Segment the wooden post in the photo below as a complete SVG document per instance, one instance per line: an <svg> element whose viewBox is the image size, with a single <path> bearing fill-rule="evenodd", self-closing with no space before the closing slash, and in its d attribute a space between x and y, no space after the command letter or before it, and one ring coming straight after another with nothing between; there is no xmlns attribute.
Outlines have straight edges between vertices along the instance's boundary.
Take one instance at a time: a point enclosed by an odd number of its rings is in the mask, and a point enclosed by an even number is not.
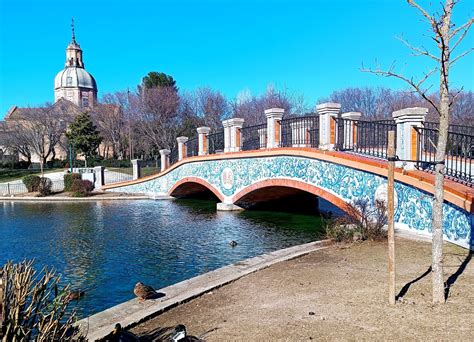
<svg viewBox="0 0 474 342"><path fill-rule="evenodd" d="M395 158L395 131L389 131L388 134L388 175L387 196L388 198L387 203L388 235L388 261L389 283L389 302L391 305L395 305L395 252L394 229L394 180Z"/></svg>

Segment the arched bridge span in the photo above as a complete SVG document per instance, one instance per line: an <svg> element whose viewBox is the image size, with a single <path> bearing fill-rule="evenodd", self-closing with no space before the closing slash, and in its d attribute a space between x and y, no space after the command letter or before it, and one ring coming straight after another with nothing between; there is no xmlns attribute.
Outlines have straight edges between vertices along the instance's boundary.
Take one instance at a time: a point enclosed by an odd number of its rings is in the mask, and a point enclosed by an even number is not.
<svg viewBox="0 0 474 342"><path fill-rule="evenodd" d="M325 199L342 209L349 203L353 203L358 200L366 200L374 206L376 200L385 198L386 180L386 162L335 152L325 152L302 149L279 149L245 152L188 158L178 163L159 175L129 182L107 186L105 190L135 193L146 193L160 195L177 195L196 192L207 189L211 192L226 206L230 208L244 198L261 189L272 187L283 187L305 191ZM400 169L396 176L395 190L396 194L396 204L395 219L397 228L411 230L421 234L430 235L432 207L432 185L425 175L422 180L416 172L404 175ZM473 247L472 235L474 218L471 198L454 187L445 191L446 198L443 227L446 239L465 247Z"/></svg>

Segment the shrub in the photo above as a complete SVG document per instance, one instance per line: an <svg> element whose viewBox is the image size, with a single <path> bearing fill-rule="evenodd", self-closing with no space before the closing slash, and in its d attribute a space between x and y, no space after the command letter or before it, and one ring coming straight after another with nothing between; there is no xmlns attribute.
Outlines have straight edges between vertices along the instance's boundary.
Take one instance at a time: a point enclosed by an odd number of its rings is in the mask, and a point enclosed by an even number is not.
<svg viewBox="0 0 474 342"><path fill-rule="evenodd" d="M61 287L60 282L60 276L53 271L45 268L39 273L32 267L33 261L24 261L17 264L8 261L0 270L0 305L2 316L0 323L0 336L2 335L3 341L85 341L78 328L74 326L76 318L76 311L68 309L69 300L68 295L70 291L69 286Z"/></svg>
<svg viewBox="0 0 474 342"><path fill-rule="evenodd" d="M326 227L326 233L327 237L337 242L348 242L362 240L380 240L386 238L386 232L385 228L387 223L386 208L385 203L377 200L373 206L366 200L359 200L347 206L346 215L329 221Z"/></svg>
<svg viewBox="0 0 474 342"><path fill-rule="evenodd" d="M72 191L71 188L74 181L75 180L81 180L81 175L77 173L68 173L64 175L64 191L67 192Z"/></svg>
<svg viewBox="0 0 474 342"><path fill-rule="evenodd" d="M23 184L25 185L28 191L29 192L33 192L38 191L38 187L40 182L40 177L36 175L26 175L28 176L24 176L22 179Z"/></svg>
<svg viewBox="0 0 474 342"><path fill-rule="evenodd" d="M39 183L38 188L38 192L39 192L41 196L46 196L51 194L52 187L52 183L51 179L45 177L41 177Z"/></svg>
<svg viewBox="0 0 474 342"><path fill-rule="evenodd" d="M85 180L75 179L72 184L70 191L72 192L72 196L75 197L85 197L89 196L91 191L94 189L94 185L91 181Z"/></svg>

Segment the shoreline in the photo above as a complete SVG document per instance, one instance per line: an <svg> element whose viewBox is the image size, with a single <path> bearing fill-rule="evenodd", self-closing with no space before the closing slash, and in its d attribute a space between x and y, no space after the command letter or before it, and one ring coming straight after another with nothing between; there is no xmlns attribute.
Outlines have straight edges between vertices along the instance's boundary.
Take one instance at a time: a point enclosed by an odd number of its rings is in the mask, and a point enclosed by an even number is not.
<svg viewBox="0 0 474 342"><path fill-rule="evenodd" d="M120 323L124 329L129 329L139 324L182 304L190 301L223 286L233 282L245 276L267 268L275 264L300 257L319 250L327 248L332 244L330 240L320 240L279 250L253 257L183 281L155 291L166 294L158 299L148 300L140 303L136 298L120 304L82 319L76 323L87 334L87 338L92 341L104 339L112 332L116 323Z"/></svg>

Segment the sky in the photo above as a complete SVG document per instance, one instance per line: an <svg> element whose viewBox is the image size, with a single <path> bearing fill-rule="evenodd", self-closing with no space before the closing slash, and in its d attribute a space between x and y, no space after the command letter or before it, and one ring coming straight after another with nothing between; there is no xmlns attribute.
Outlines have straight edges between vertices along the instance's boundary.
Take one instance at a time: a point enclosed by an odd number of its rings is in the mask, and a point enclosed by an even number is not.
<svg viewBox="0 0 474 342"><path fill-rule="evenodd" d="M408 88L400 81L392 78L382 78L360 71L360 67L390 66L394 61L398 71L411 76L420 77L433 66L429 58L411 56L410 52L396 37L402 36L414 45L425 46L435 53L435 47L429 37L429 28L416 11L403 0L277 0L273 1L255 0L174 0L75 0L0 0L0 120L12 106L34 106L54 101L54 76L64 68L66 47L71 39L71 16L75 22L76 39L83 49L85 67L96 79L100 97L107 93L135 88L149 71L164 72L174 77L180 90L187 91L206 86L220 91L232 100L242 91L249 91L253 95L263 94L269 85L295 95L303 95L310 108L333 91L355 86L382 86L398 89ZM474 52L455 64L450 75L451 85L474 91ZM474 15L474 0L461 0L453 15L453 21L459 25ZM474 27L458 48L457 53L474 46ZM420 0L419 3L432 12L439 9L430 5L431 1ZM436 76L431 81L436 90Z"/></svg>

